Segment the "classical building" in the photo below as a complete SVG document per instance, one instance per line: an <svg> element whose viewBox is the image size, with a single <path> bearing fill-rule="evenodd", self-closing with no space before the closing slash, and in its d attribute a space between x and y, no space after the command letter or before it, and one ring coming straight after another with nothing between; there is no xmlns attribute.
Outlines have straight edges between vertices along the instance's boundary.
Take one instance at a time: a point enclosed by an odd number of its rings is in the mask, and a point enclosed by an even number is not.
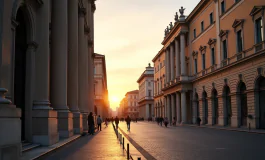
<svg viewBox="0 0 265 160"><path fill-rule="evenodd" d="M87 130L87 116L89 112L93 112L94 84L93 68L94 36L94 12L96 8L93 0L33 0L29 1L19 0L0 0L0 109L0 157L10 159L17 159L21 153L21 141L40 144L46 146L59 142L59 137L63 138L67 138Z"/></svg>
<svg viewBox="0 0 265 160"><path fill-rule="evenodd" d="M265 71L265 45L264 41L265 33L265 23L264 19L265 13L265 1L261 0L201 0L191 13L187 16L184 16L184 8L179 9L180 15L176 14L174 26L171 22L165 31L165 36L162 42L163 47L153 60L156 69L155 76L155 83L159 89L155 91L155 102L157 111L155 115L166 116L171 120L174 116L179 123L196 123L197 116L201 118L203 124L239 127L245 127L250 126L253 128L265 129ZM165 84L162 79L163 86L159 87L161 83L160 79L164 77L165 71ZM163 67L159 61L163 60L165 56L165 67ZM162 99L164 95L164 104ZM162 107L162 111L158 110Z"/></svg>
<svg viewBox="0 0 265 160"><path fill-rule="evenodd" d="M108 117L109 113L109 101L108 96L107 81L106 64L105 60L105 56L100 54L95 53L94 60L94 84L95 100L94 104L95 110L97 115L102 115L100 116L104 119Z"/></svg>
<svg viewBox="0 0 265 160"><path fill-rule="evenodd" d="M139 98L138 102L139 110L139 117L144 117L146 120L151 117L154 117L154 99L153 95L154 83L154 67L151 67L149 62L148 68L147 66L144 72L143 72L137 81L137 82L139 86Z"/></svg>
<svg viewBox="0 0 265 160"><path fill-rule="evenodd" d="M119 106L118 110L119 108L119 115L117 116L121 117L125 117L125 108L127 105L126 104L126 100L124 97L120 102Z"/></svg>
<svg viewBox="0 0 265 160"><path fill-rule="evenodd" d="M125 99L124 97L123 104L124 112L123 116L126 117L129 115L130 117L134 119L134 118L138 118L139 116L139 108L138 103L139 95L139 91L137 90L132 90L134 91L130 91L125 94Z"/></svg>

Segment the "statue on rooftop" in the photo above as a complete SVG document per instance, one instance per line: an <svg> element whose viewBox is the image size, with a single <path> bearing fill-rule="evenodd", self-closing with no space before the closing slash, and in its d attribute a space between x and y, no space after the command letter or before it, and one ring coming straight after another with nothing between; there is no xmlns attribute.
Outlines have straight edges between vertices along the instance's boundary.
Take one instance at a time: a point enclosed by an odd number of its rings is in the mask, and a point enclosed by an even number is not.
<svg viewBox="0 0 265 160"><path fill-rule="evenodd" d="M178 17L179 19L178 15L178 12L176 12L175 19L175 23L178 22Z"/></svg>
<svg viewBox="0 0 265 160"><path fill-rule="evenodd" d="M180 16L184 16L184 12L185 8L184 9L182 5L180 10L179 8Z"/></svg>
<svg viewBox="0 0 265 160"><path fill-rule="evenodd" d="M170 30L174 29L173 28L173 25L171 21L169 25L170 26Z"/></svg>

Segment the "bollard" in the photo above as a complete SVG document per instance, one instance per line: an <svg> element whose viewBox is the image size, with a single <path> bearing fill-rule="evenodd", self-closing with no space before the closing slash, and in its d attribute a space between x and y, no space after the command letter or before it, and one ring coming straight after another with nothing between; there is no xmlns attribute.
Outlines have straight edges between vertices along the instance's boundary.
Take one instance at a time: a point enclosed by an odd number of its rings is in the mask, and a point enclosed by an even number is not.
<svg viewBox="0 0 265 160"><path fill-rule="evenodd" d="M250 132L251 128L250 123L249 122L249 127L248 128Z"/></svg>
<svg viewBox="0 0 265 160"><path fill-rule="evenodd" d="M123 146L123 151L125 149L124 144L124 136L123 138L123 144L122 142Z"/></svg>
<svg viewBox="0 0 265 160"><path fill-rule="evenodd" d="M130 159L129 152L129 143L127 143L127 159Z"/></svg>

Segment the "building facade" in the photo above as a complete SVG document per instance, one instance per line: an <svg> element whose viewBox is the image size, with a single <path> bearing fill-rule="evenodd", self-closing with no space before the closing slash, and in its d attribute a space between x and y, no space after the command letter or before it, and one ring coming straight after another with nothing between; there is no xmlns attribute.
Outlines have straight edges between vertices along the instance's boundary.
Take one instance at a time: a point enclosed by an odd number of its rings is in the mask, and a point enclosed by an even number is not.
<svg viewBox="0 0 265 160"><path fill-rule="evenodd" d="M264 73L265 62L264 23L264 17L265 1L261 0L202 0L188 16L184 16L184 8L179 9L180 16L176 15L174 24L170 23L169 27L165 31L165 36L162 43L163 47L156 57L160 57L165 52L165 74L166 80L162 90L166 106L164 110L166 116L171 120L175 116L178 123L196 123L196 119L200 116L202 124L241 127L247 127L265 129L265 111L264 98L265 92L264 88L265 84ZM154 58L155 67L157 67L157 58Z"/></svg>
<svg viewBox="0 0 265 160"><path fill-rule="evenodd" d="M137 82L139 86L139 99L138 103L139 109L139 117L142 117L147 120L149 118L155 117L154 116L154 99L153 95L154 81L154 67L151 67L149 62L148 68L147 66L144 72L143 72L137 81Z"/></svg>
<svg viewBox="0 0 265 160"><path fill-rule="evenodd" d="M130 91L126 93L124 100L124 117L130 116L130 118L134 119L139 117L139 108L138 104L139 92L138 90L132 90L134 91Z"/></svg>
<svg viewBox="0 0 265 160"><path fill-rule="evenodd" d="M17 159L21 153L21 142L24 141L31 143L36 143L47 146L59 142L59 137L66 138L87 131L87 116L89 112L93 112L94 101L93 84L93 62L92 58L94 51L94 12L96 8L94 0L42 0L36 1L12 0L0 0L0 98L0 157L9 157L9 159Z"/></svg>
<svg viewBox="0 0 265 160"><path fill-rule="evenodd" d="M105 56L100 54L95 53L94 58L94 86L95 100L94 105L96 113L96 115L99 115L104 119L108 117L109 107L108 91L107 84L107 78L106 67Z"/></svg>

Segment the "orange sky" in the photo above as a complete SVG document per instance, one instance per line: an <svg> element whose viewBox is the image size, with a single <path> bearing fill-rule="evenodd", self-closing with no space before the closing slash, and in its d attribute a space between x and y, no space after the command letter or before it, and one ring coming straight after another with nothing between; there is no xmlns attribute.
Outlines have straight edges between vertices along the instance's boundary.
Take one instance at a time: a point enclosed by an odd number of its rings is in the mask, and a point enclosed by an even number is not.
<svg viewBox="0 0 265 160"><path fill-rule="evenodd" d="M164 36L164 31L166 27L171 21L174 22L174 17L175 13L182 6L186 9L184 14L188 15L200 0L185 0L187 1L179 0L101 0L96 1L97 9L95 13L95 52L106 56L106 60L108 85L110 103L110 107L115 110L119 105L120 101L128 91L138 89L138 85L136 81L149 63L153 65L152 60L161 48L162 47L161 43Z"/></svg>

